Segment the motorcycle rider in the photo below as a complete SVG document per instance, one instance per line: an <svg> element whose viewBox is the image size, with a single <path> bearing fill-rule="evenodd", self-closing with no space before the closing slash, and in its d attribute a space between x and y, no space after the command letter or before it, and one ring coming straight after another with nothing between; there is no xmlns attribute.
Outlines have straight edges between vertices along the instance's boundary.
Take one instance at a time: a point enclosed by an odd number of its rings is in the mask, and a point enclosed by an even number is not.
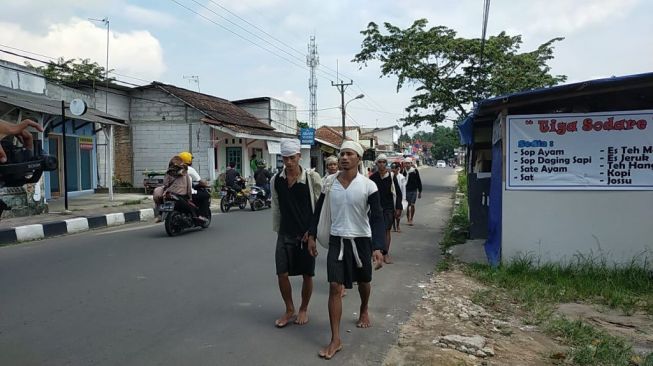
<svg viewBox="0 0 653 366"><path fill-rule="evenodd" d="M193 187L194 184L199 188L205 188L209 186L207 181L202 179L195 169L192 166L193 156L190 152L184 151L178 155L187 166L188 174L191 184L192 200L198 207L199 219L206 222L208 219L210 207L210 195L206 190L202 189L198 190Z"/></svg>
<svg viewBox="0 0 653 366"><path fill-rule="evenodd" d="M239 184L237 184L238 178L242 178L240 174L235 168L237 163L230 161L227 169L225 173L225 185L233 189L237 192L239 192L244 188Z"/></svg>
<svg viewBox="0 0 653 366"><path fill-rule="evenodd" d="M271 172L266 168L266 162L263 160L257 160L257 169L254 174L255 185L264 189L266 196L266 200L269 200L271 196L270 185L270 180L272 176Z"/></svg>

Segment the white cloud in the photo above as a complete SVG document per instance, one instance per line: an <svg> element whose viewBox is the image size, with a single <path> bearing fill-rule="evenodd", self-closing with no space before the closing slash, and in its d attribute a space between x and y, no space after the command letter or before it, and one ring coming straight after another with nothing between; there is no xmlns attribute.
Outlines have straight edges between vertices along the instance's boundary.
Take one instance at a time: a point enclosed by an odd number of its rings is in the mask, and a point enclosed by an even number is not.
<svg viewBox="0 0 653 366"><path fill-rule="evenodd" d="M219 4L234 12L240 12L257 10L269 8L283 4L285 2L282 0L221 0ZM205 5L214 9L221 9L214 4L211 1L207 1Z"/></svg>
<svg viewBox="0 0 653 366"><path fill-rule="evenodd" d="M304 107L305 99L298 95L293 91L291 90L287 90L282 93L282 95L274 96L274 98L278 99L285 102L293 105L297 107L297 109L303 109Z"/></svg>
<svg viewBox="0 0 653 366"><path fill-rule="evenodd" d="M16 24L0 22L0 43L53 57L76 58L88 58L104 66L106 54L106 29L100 25L96 25L89 21L73 17L69 22L51 25L45 34L33 33ZM111 31L109 46L109 68L121 73L145 79L155 79L162 75L166 68L163 59L163 51L159 42L149 31L139 31L121 32Z"/></svg>
<svg viewBox="0 0 653 366"><path fill-rule="evenodd" d="M153 26L168 27L177 23L176 18L168 14L154 10L148 9L133 5L127 5L124 9L124 16L129 20L133 22Z"/></svg>
<svg viewBox="0 0 653 366"><path fill-rule="evenodd" d="M524 18L531 20L528 30L536 32L560 32L566 34L607 21L613 21L626 15L637 5L638 0L548 0L530 2L529 10L530 16Z"/></svg>

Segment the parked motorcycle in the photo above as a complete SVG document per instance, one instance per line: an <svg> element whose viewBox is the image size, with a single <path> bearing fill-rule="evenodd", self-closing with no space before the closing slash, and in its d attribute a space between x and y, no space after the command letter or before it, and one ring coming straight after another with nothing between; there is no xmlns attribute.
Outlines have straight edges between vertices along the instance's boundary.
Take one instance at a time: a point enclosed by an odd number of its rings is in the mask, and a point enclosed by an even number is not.
<svg viewBox="0 0 653 366"><path fill-rule="evenodd" d="M198 227L204 229L209 227L211 220L211 214L210 209L205 221L200 219L192 213L196 206L191 200L169 192L164 198L164 203L159 207L166 232L170 236L175 236L188 229Z"/></svg>
<svg viewBox="0 0 653 366"><path fill-rule="evenodd" d="M221 199L220 204L221 211L224 213L228 212L232 206L238 206L241 210L245 208L247 204L248 200L247 195L243 192L244 186L244 180L241 178L236 181L237 186L241 189L237 190L228 186L223 186L220 192Z"/></svg>
<svg viewBox="0 0 653 366"><path fill-rule="evenodd" d="M264 188L256 186L252 186L250 189L249 196L248 200L249 200L250 207L252 211L256 211L266 207L271 207L271 199L267 199L267 194Z"/></svg>

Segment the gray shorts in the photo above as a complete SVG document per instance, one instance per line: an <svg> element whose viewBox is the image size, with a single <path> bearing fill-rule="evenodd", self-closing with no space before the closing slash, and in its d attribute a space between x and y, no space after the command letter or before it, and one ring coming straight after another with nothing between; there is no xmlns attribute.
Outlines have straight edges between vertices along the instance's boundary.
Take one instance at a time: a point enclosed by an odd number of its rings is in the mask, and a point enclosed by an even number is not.
<svg viewBox="0 0 653 366"><path fill-rule="evenodd" d="M418 194L418 191L416 190L414 191L407 191L406 194L406 200L408 203L409 204L413 204L413 206L416 202Z"/></svg>
<svg viewBox="0 0 653 366"><path fill-rule="evenodd" d="M358 268L353 253L353 247L349 240L345 239L343 260L339 261L338 259L340 251L341 242L340 237L331 236L329 242L329 247L327 257L327 275L329 283L334 283L343 284L346 288L351 289L354 282L367 283L371 282L372 276L372 253L371 238L364 237L356 238L355 241L359 257L362 263L362 268Z"/></svg>
<svg viewBox="0 0 653 366"><path fill-rule="evenodd" d="M314 276L315 268L315 258L308 252L306 243L301 244L299 239L293 236L290 236L279 234L276 245L275 256L276 271L277 275L285 274L286 273L290 276L305 275Z"/></svg>

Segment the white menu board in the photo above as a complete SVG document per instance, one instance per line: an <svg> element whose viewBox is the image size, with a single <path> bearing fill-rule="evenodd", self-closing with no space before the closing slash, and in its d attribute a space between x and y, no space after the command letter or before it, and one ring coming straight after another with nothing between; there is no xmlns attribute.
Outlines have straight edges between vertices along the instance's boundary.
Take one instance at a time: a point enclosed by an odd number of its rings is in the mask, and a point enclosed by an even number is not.
<svg viewBox="0 0 653 366"><path fill-rule="evenodd" d="M640 111L627 111L588 113L507 116L506 177L506 189L511 190L653 190L653 110L642 110Z"/></svg>

